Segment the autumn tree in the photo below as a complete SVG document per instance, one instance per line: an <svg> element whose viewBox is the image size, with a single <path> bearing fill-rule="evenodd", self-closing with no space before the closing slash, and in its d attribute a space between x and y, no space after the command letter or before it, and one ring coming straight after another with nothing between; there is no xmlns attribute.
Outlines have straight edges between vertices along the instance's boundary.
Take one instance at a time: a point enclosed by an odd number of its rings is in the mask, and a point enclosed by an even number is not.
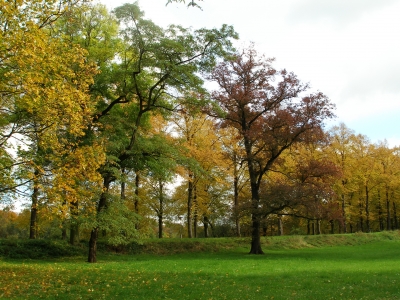
<svg viewBox="0 0 400 300"><path fill-rule="evenodd" d="M183 153L188 159L183 167L184 171L180 174L185 181L187 188L187 214L187 230L189 238L198 236L197 232L197 228L199 221L203 222L206 232L211 220L211 211L218 211L218 203L221 199L226 191L226 176L227 164L222 152L222 146L220 136L216 134L215 124L212 119L201 111L198 105L191 103L182 103L179 109L172 120L174 125L174 129L180 137ZM216 197L218 193L221 197Z"/></svg>
<svg viewBox="0 0 400 300"><path fill-rule="evenodd" d="M220 137L222 145L222 151L227 161L229 174L228 178L232 178L233 194L233 201L232 216L235 222L236 235L241 237L241 228L240 221L246 213L242 206L243 198L247 198L245 187L247 186L248 181L248 177L245 169L244 152L241 146L242 141L233 128L219 128L218 133Z"/></svg>
<svg viewBox="0 0 400 300"><path fill-rule="evenodd" d="M400 162L399 149L398 147L390 148L385 141L376 146L375 153L375 157L377 161L377 168L380 168L381 183L378 194L378 209L379 229L382 230L385 228L389 230L395 229L397 220L395 214L396 202L398 203L399 196L398 189L400 182L399 178ZM386 209L386 216L382 215Z"/></svg>
<svg viewBox="0 0 400 300"><path fill-rule="evenodd" d="M107 207L107 196L112 183L120 176L122 169L136 166L138 162L137 158L144 155L139 146L139 133L145 120L151 111L166 111L174 109L173 100L187 90L201 90L202 81L198 76L198 72L209 70L213 65L217 57L225 54L226 50L230 48L230 38L237 36L231 27L223 26L220 30L214 29L210 30L202 29L194 31L177 26L170 26L167 30L157 26L149 20L145 19L143 13L136 4L126 4L115 9L115 14L121 24L121 37L125 43L118 59L118 64L113 67L118 80L108 87L109 93L101 98L98 104L98 112L93 119L101 123L103 128L110 128L113 135L106 131L102 133L110 141L107 162L102 166L101 171L103 178L103 192L97 204L98 214ZM91 233L88 262L96 262L96 245L99 227L95 226ZM113 128L116 124L116 113L120 114L118 128Z"/></svg>
<svg viewBox="0 0 400 300"><path fill-rule="evenodd" d="M356 181L353 175L357 167L356 158L354 155L354 148L353 146L356 141L357 137L354 131L349 128L343 123L342 123L337 126L332 127L329 132L330 146L327 150L327 153L330 157L340 169L342 174L339 180L335 183L334 188L341 208L343 224L342 229L344 233L348 232L348 228L349 217L351 217L350 207L351 199L357 189ZM352 226L351 222L349 226Z"/></svg>
<svg viewBox="0 0 400 300"><path fill-rule="evenodd" d="M40 198L44 201L49 198L50 189L53 196L64 194L64 184L52 180L63 176L67 180L68 173L58 173L70 157L77 154L79 146L76 142L84 133L91 120L94 106L88 93L89 87L93 82L93 77L96 73L94 66L86 61L86 52L78 45L71 43L60 36L54 36L51 29L58 19L62 17L69 8L73 8L80 1L22 1L14 3L2 1L0 58L2 76L0 82L2 115L1 116L2 156L1 160L14 178L13 182L4 177L5 185L1 187L1 191L20 192L22 187L30 189L32 202L30 238L36 238L36 217ZM101 162L101 155L94 159ZM84 173L81 168L77 173ZM74 165L79 170L80 165Z"/></svg>
<svg viewBox="0 0 400 300"><path fill-rule="evenodd" d="M285 70L277 71L271 65L273 60L258 56L255 50L251 47L235 54L232 59L219 64L214 70L210 78L218 83L219 89L213 93L212 97L223 113L220 115L223 126L234 127L243 139L243 148L246 154L245 158L250 179L252 228L251 254L262 254L260 239L260 226L262 217L260 191L265 175L274 170L283 152L296 143L313 141L320 138L322 125L324 120L333 116L332 110L333 106L324 94L318 92L304 95L309 88L307 84L302 84L294 74Z"/></svg>
<svg viewBox="0 0 400 300"><path fill-rule="evenodd" d="M279 180L268 180L272 186L272 191L276 182L279 182L280 190L277 201L281 203L281 206L286 206L280 215L290 215L296 217L304 218L311 222L316 223L317 233L321 234L321 221L326 220L330 223L332 229L335 221L341 222L341 216L339 212L336 199L333 188L334 184L342 175L339 169L327 154L327 141L322 138L322 142L312 143L303 143L292 146L290 150L283 154L281 158L282 162L277 170L280 178Z"/></svg>

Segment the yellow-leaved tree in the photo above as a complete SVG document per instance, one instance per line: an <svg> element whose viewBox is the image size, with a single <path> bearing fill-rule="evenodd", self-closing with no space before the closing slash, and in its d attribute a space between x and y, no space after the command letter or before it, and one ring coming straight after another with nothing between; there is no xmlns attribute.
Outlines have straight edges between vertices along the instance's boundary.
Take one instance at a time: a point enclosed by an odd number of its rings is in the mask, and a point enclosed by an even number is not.
<svg viewBox="0 0 400 300"><path fill-rule="evenodd" d="M57 195L65 201L70 195L69 190L82 182L81 177L94 183L98 180L96 164L104 160L100 145L82 148L80 141L91 120L93 113L93 106L88 90L97 71L86 59L87 52L77 45L60 36L52 36L51 25L74 5L80 2L45 0L41 1L25 0L11 2L1 0L0 29L0 93L1 167L11 171L2 178L0 191L4 194L24 192L30 196L32 201L31 212L30 238L36 238L37 216L38 207L41 201L49 201L49 191L54 201ZM61 208L60 202L54 202ZM84 163L77 163L78 159ZM76 184L70 184L72 180Z"/></svg>

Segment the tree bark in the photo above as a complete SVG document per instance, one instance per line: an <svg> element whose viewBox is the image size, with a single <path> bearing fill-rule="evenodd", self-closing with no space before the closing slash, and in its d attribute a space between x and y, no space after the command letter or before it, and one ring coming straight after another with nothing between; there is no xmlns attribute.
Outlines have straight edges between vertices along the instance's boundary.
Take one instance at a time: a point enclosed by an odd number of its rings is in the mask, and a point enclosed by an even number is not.
<svg viewBox="0 0 400 300"><path fill-rule="evenodd" d="M363 206L361 200L358 201L360 201L359 204L359 230L362 232L364 232L364 221L362 211L363 213Z"/></svg>
<svg viewBox="0 0 400 300"><path fill-rule="evenodd" d="M135 174L135 189L134 194L135 192L134 209L136 214L139 214L139 192L140 176L138 171L136 171Z"/></svg>
<svg viewBox="0 0 400 300"><path fill-rule="evenodd" d="M39 194L39 183L38 181L39 171L37 168L34 172L34 178L33 185L34 183L33 192L31 198L32 203L31 205L30 226L30 233L29 238L32 239L36 239L37 237L37 210Z"/></svg>
<svg viewBox="0 0 400 300"><path fill-rule="evenodd" d="M320 235L321 233L321 219L318 219L317 222L317 234Z"/></svg>
<svg viewBox="0 0 400 300"><path fill-rule="evenodd" d="M387 186L386 187L385 195L386 197L386 201L387 217L387 225L386 229L389 230L391 230L391 218L390 207L389 194L389 190Z"/></svg>
<svg viewBox="0 0 400 300"><path fill-rule="evenodd" d="M160 213L160 215L158 215L158 236L160 239L163 238L163 217Z"/></svg>
<svg viewBox="0 0 400 300"><path fill-rule="evenodd" d="M208 225L209 225L208 221L208 217L206 216L205 215L203 219L204 229L204 237L207 238L208 238Z"/></svg>
<svg viewBox="0 0 400 300"><path fill-rule="evenodd" d="M89 242L89 247L88 262L93 263L97 262L97 242L99 230L99 229L98 225L92 229ZM107 196L110 185L113 180L111 176L112 175L105 175L104 177L103 186L104 188L102 193L100 197L97 209L97 214L99 214L102 210L106 208L107 204Z"/></svg>
<svg viewBox="0 0 400 300"><path fill-rule="evenodd" d="M78 202L72 202L70 207L71 215L70 234L70 239L69 243L74 246L79 236L79 226L77 222L78 222L76 217L78 216Z"/></svg>
<svg viewBox="0 0 400 300"><path fill-rule="evenodd" d="M198 222L198 213L197 196L196 187L194 184L193 193L194 191L193 200L194 211L193 220L193 230L194 238L197 238L198 236L197 232Z"/></svg>
<svg viewBox="0 0 400 300"><path fill-rule="evenodd" d="M97 244L98 234L99 228L97 227L92 229L90 238L89 243L89 247L88 262L93 263L95 263L97 260L96 253L97 255Z"/></svg>
<svg viewBox="0 0 400 300"><path fill-rule="evenodd" d="M397 203L393 202L393 227L392 225L393 229L398 229L398 221L397 217L396 204Z"/></svg>
<svg viewBox="0 0 400 300"><path fill-rule="evenodd" d="M345 204L345 198L344 194L341 195L342 199L342 211L343 227L343 233L347 233L347 223L346 219Z"/></svg>
<svg viewBox="0 0 400 300"><path fill-rule="evenodd" d="M283 229L283 225L282 216L278 215L278 224L279 232L279 236L283 236L284 234Z"/></svg>
<svg viewBox="0 0 400 300"><path fill-rule="evenodd" d="M159 231L158 237L161 238L163 237L163 213L164 203L163 184L162 180L159 180L159 203L158 226L159 228L158 233Z"/></svg>
<svg viewBox="0 0 400 300"><path fill-rule="evenodd" d="M257 181L257 173L254 167L255 162L252 160L253 155L251 149L251 142L245 136L244 140L245 148L246 152L249 176L250 180L251 190L251 194L252 198L251 203L252 212L251 219L252 228L251 229L252 233L251 248L249 254L264 254L261 247L261 239L260 228L261 222L260 218L259 205L260 198L259 193L259 185Z"/></svg>
<svg viewBox="0 0 400 300"><path fill-rule="evenodd" d="M333 234L334 234L334 220L330 220L330 222L329 220L331 228L330 233Z"/></svg>
<svg viewBox="0 0 400 300"><path fill-rule="evenodd" d="M249 254L264 254L264 253L261 247L261 243L260 226L260 222L255 214L253 214L252 217L252 233L251 248Z"/></svg>
<svg viewBox="0 0 400 300"><path fill-rule="evenodd" d="M366 222L366 231L369 232L371 231L370 226L370 222L369 213L370 215L369 208L369 192L368 185L365 185L365 204Z"/></svg>
<svg viewBox="0 0 400 300"><path fill-rule="evenodd" d="M187 228L188 238L192 238L192 220L191 215L193 196L193 175L190 171L189 175L188 186L187 211Z"/></svg>

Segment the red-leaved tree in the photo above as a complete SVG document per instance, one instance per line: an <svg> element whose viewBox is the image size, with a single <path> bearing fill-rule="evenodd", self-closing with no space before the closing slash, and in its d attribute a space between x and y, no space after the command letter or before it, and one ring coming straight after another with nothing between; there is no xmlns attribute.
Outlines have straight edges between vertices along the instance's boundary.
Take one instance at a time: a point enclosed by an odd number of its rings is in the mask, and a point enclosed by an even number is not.
<svg viewBox="0 0 400 300"><path fill-rule="evenodd" d="M271 65L274 59L268 59L263 56L258 56L255 48L251 47L235 54L232 59L221 63L214 69L211 79L218 83L219 89L213 92L212 96L218 107L211 110L221 118L221 126L234 127L242 139L251 187L251 209L252 237L250 254L262 254L260 239L260 226L263 213L261 208L260 189L263 178L267 173L274 170L283 152L296 143L317 141L323 134L322 128L324 120L333 117L334 106L325 95L319 92L306 94L309 86L300 82L294 74L285 70L277 71Z"/></svg>

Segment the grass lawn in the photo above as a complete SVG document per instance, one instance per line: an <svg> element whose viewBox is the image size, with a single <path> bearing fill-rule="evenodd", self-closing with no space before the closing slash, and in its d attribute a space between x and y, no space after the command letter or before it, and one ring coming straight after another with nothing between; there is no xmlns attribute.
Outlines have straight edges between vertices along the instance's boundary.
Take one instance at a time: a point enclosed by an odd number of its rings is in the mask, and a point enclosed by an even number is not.
<svg viewBox="0 0 400 300"><path fill-rule="evenodd" d="M93 264L85 263L83 257L39 260L18 260L4 259L0 260L0 298L23 299L37 299L41 298L54 299L400 299L400 239L369 240L369 242L350 245L311 246L295 249L276 245L288 245L291 237L278 239L274 247L265 244L265 255L256 256L247 254L248 248L242 245L214 252L193 252L165 255L146 254L130 255L118 255L104 254L99 257L99 263ZM297 243L296 239L292 237L292 243Z"/></svg>

